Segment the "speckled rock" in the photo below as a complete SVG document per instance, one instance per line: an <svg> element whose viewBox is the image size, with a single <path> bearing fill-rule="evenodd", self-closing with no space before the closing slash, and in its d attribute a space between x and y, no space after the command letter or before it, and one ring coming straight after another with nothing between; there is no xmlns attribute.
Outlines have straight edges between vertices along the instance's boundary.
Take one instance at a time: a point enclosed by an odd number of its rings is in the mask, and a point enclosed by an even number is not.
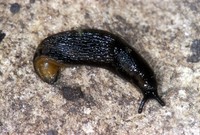
<svg viewBox="0 0 200 135"><path fill-rule="evenodd" d="M81 0L77 1L67 0L27 0L23 1L5 0L0 2L0 28L6 35L0 44L0 134L40 134L54 135L67 134L71 135L76 134L85 135L83 134L124 135L144 135L148 134L155 135L170 135L175 134L196 135L200 135L200 70L199 51L193 48L200 48L198 43L200 39L200 2L197 0L150 0L146 1L138 0L125 0L121 1L111 0ZM166 102L166 106L162 107L154 100L147 103L142 114L138 114L137 111L142 95L135 87L119 77L104 69L88 67L72 67L68 68L63 71L59 80L55 85L50 85L41 81L35 73L33 66L32 59L38 44L47 36L58 32L78 28L89 28L87 27L106 30L120 35L124 38L150 63L156 74L159 85L158 92ZM76 100L66 100L62 95L61 88L65 88L69 86L78 87L84 93L84 97Z"/></svg>

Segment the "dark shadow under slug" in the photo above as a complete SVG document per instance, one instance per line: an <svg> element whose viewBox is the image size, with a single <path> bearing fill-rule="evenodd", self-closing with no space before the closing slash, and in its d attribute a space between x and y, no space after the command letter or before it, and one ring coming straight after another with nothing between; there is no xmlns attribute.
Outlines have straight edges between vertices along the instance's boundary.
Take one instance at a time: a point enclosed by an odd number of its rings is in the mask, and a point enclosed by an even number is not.
<svg viewBox="0 0 200 135"><path fill-rule="evenodd" d="M48 37L41 42L37 49L33 59L34 67L36 72L42 80L50 84L52 84L57 81L59 75L62 68L68 65L86 65L100 67L105 68L117 74L128 81L135 85L141 90L143 94L143 98L140 104L138 112L141 113L145 102L149 99L154 99L158 101L162 106L166 105L158 95L157 90L157 84L155 76L153 71L144 59L120 37L108 32L102 30L88 29L83 30L73 30L59 33Z"/></svg>

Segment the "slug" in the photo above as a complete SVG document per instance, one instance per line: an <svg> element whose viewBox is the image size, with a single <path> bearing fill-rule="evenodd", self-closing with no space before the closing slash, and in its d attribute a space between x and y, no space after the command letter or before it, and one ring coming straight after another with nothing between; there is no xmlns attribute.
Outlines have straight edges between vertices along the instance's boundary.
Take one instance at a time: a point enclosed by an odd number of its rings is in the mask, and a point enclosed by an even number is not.
<svg viewBox="0 0 200 135"><path fill-rule="evenodd" d="M143 94L143 98L139 106L138 113L141 113L145 104L147 100L152 99L156 99L163 107L165 104L159 96L157 92L157 84L155 75L153 71L146 61L129 45L123 39L118 36L106 31L94 29L84 29L82 30L72 30L58 33L50 36L43 40L39 45L36 50L33 61L35 71L42 80L47 83L52 84L57 81L58 77L60 73L61 69L69 65L86 65L105 68L115 73L126 80L135 85L140 89Z"/></svg>
<svg viewBox="0 0 200 135"><path fill-rule="evenodd" d="M6 35L6 34L1 31L3 30L0 30L0 42L3 40Z"/></svg>

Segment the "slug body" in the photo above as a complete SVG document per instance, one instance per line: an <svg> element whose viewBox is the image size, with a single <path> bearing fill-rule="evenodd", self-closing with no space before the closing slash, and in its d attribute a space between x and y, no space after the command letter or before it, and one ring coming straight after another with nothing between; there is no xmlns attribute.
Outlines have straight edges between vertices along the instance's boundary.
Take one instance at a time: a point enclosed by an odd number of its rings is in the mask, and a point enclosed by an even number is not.
<svg viewBox="0 0 200 135"><path fill-rule="evenodd" d="M140 104L138 112L141 113L145 102L149 99L154 99L158 101L163 107L165 104L158 95L157 90L157 84L156 79L154 73L150 67L144 59L120 37L108 32L102 30L86 29L84 30L73 30L59 33L48 37L41 42L37 49L33 60L34 66L36 72L42 80L46 82L51 84L57 81L59 75L62 67L69 65L86 65L100 67L105 68L117 74L128 81L135 85L141 90L143 94L143 98Z"/></svg>

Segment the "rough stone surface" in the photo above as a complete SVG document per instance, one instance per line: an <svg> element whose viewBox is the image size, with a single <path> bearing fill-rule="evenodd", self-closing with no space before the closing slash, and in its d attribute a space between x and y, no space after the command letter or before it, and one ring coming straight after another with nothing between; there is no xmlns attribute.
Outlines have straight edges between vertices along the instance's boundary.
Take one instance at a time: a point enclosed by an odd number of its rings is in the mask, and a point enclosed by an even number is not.
<svg viewBox="0 0 200 135"><path fill-rule="evenodd" d="M190 49L194 40L200 40L200 4L199 0L106 0L29 0L17 1L20 6L20 10L14 14L10 10L10 5L17 2L13 0L0 0L0 30L7 34L0 44L0 134L43 134L54 135L59 134L81 135L88 134L92 135L96 134L137 135L144 135L148 134L155 135L170 135L174 134L181 135L200 135L200 62L191 62L186 60L194 54ZM142 114L138 114L137 111L142 95L134 86L108 71L104 69L88 67L74 67L68 68L63 71L60 79L56 85L49 85L40 80L34 71L32 61L35 50L38 44L47 36L61 31L77 28L87 28L87 27L107 30L120 35L128 41L150 63L156 74L159 85L159 93L166 102L166 106L162 107L155 101L148 102ZM73 86L80 87L84 94L84 98L77 99L76 101L71 101L65 100L58 89L69 85Z"/></svg>

